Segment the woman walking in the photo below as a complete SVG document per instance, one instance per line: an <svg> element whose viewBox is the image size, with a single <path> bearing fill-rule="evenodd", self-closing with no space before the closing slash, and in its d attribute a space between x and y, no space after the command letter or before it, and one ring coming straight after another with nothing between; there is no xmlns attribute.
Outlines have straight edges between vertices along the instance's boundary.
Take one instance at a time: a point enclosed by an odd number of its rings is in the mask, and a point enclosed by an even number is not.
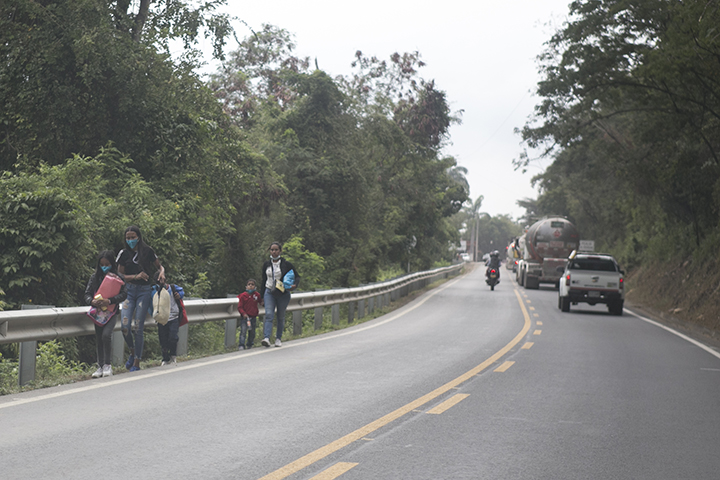
<svg viewBox="0 0 720 480"><path fill-rule="evenodd" d="M84 296L85 304L90 305L100 311L106 311L114 305L116 306L125 300L127 296L127 290L122 277L118 270L113 251L106 250L99 253L95 271L88 281ZM95 321L95 329L98 370L91 374L93 378L112 376L111 357L111 338L118 316L117 306L114 311L104 324ZM116 276L122 283L119 292L110 298L96 298L97 293L107 276Z"/></svg>
<svg viewBox="0 0 720 480"><path fill-rule="evenodd" d="M270 246L270 259L264 262L262 269L262 275L260 295L264 302L265 309L263 346L269 347L274 317L277 316L277 326L275 346L279 348L282 344L281 340L284 328L286 310L291 298L291 291L297 288L300 279L300 275L292 264L281 256L283 246L278 242L273 242Z"/></svg>
<svg viewBox="0 0 720 480"><path fill-rule="evenodd" d="M161 264L153 249L144 242L139 227L131 226L125 230L125 240L126 248L120 251L117 258L118 270L125 278L128 283L127 293L127 300L123 303L121 328L127 345L130 349L130 355L125 367L131 372L140 370L140 361L142 357L144 342L144 324L152 296L152 282L153 274L157 271L159 282L164 284L165 280L164 268Z"/></svg>

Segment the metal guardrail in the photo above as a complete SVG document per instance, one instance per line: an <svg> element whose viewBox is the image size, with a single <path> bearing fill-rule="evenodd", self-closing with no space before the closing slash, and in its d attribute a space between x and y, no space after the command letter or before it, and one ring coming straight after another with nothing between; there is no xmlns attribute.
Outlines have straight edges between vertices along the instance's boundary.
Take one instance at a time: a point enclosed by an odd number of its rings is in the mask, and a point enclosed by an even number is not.
<svg viewBox="0 0 720 480"><path fill-rule="evenodd" d="M47 341L60 338L94 334L93 322L86 316L89 307L75 307L59 308L55 307L35 310L16 310L0 312L0 344L34 341ZM412 274L388 281L360 287L335 289L322 291L297 293L293 294L287 310L291 312L325 307L366 300L390 293L393 300L424 286L438 279L457 274L463 268L461 264ZM239 317L236 298L186 300L185 305L189 323L226 320ZM264 308L260 307L260 315L264 315ZM119 321L116 330L120 329Z"/></svg>
<svg viewBox="0 0 720 480"><path fill-rule="evenodd" d="M292 312L293 335L302 334L302 311L313 309L315 313L315 330L321 328L323 320L324 307L332 307L332 324L339 324L339 305L348 304L348 323L352 322L356 314L359 319L365 316L367 300L368 313L433 282L460 273L463 264L412 274L388 281L365 286L293 294L287 310ZM0 312L0 344L19 343L21 352L18 381L21 386L28 383L35 378L35 351L38 341L48 341L60 338L94 334L94 323L86 316L89 306L62 308L53 307L38 309ZM236 297L215 299L188 299L185 303L189 324L212 321L225 321L225 347L230 348L235 347L238 314ZM113 364L120 365L123 361L124 342L117 322L112 340ZM187 355L188 335L188 325L180 328L177 352L180 356ZM264 315L264 308L260 307L259 315ZM146 322L146 326L153 326L154 322Z"/></svg>

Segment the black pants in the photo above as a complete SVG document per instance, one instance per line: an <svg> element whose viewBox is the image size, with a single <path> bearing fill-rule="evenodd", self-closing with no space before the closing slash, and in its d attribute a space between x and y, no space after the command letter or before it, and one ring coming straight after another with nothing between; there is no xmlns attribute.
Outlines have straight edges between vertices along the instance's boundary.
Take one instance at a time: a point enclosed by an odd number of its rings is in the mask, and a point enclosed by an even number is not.
<svg viewBox="0 0 720 480"><path fill-rule="evenodd" d="M117 313L112 316L104 326L99 326L94 323L95 329L97 357L97 361L99 366L107 365L111 364L112 358L112 348L111 350L112 335L117 319L119 315Z"/></svg>
<svg viewBox="0 0 720 480"><path fill-rule="evenodd" d="M171 356L176 356L177 346L178 340L179 320L177 317L176 319L169 321L164 325L158 325L158 334L162 352L162 357L163 361L169 361Z"/></svg>

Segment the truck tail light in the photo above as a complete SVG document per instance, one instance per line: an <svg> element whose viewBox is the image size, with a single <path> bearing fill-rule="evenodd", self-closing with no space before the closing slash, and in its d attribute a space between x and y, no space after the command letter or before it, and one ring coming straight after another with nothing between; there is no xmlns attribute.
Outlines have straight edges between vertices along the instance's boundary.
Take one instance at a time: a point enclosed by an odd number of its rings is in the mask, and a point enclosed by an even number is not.
<svg viewBox="0 0 720 480"><path fill-rule="evenodd" d="M621 277L619 280L619 289L622 290L624 286L624 279Z"/></svg>
<svg viewBox="0 0 720 480"><path fill-rule="evenodd" d="M569 274L567 274L565 280L565 284L566 286L570 286L571 281L570 283L571 275Z"/></svg>

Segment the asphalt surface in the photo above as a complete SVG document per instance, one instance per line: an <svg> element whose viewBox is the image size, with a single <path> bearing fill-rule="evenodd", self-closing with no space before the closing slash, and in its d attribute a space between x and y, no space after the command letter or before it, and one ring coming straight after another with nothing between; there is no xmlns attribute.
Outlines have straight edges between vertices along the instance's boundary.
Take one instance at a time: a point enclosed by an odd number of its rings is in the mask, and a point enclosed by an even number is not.
<svg viewBox="0 0 720 480"><path fill-rule="evenodd" d="M468 275L454 279L384 317L331 334L286 343L280 348L261 348L70 385L0 397L0 479L52 478L253 479L259 478L422 479L599 479L697 479L720 477L720 353L701 347L655 324L628 314L612 317L604 307L578 305L566 314L557 309L557 291L544 287L537 291L518 289L504 268L502 282L491 293L479 268Z"/></svg>

